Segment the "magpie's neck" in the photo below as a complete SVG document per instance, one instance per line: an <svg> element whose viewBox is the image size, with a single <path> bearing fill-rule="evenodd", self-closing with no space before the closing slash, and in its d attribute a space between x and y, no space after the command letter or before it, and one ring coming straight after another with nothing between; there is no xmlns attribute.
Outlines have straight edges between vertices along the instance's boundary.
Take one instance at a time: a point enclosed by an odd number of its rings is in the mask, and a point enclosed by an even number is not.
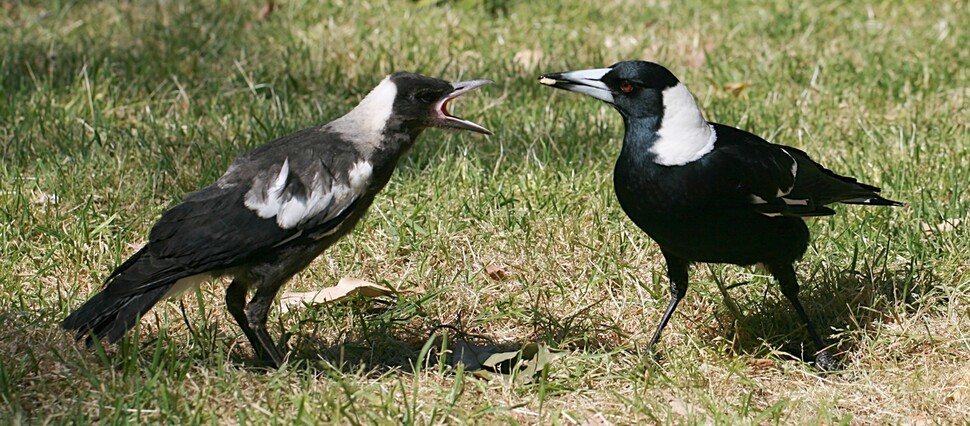
<svg viewBox="0 0 970 426"><path fill-rule="evenodd" d="M404 152L411 147L420 133L420 129L414 129L396 115L393 108L398 88L389 78L386 78L377 86L350 112L328 124L325 128L340 134L343 138L352 142L361 156L368 160L389 161L395 163Z"/></svg>
<svg viewBox="0 0 970 426"><path fill-rule="evenodd" d="M712 126L707 122L692 95L683 84L679 83L662 91L662 112L657 116L653 115L645 117L624 119L627 130L624 147L630 150L629 155L634 155L638 159L648 159L661 166L682 166L697 160L712 151L717 137Z"/></svg>
<svg viewBox="0 0 970 426"><path fill-rule="evenodd" d="M706 121L692 94L681 82L663 91L664 114L658 134L658 138L652 149L658 163L667 166L680 166L698 160L713 149L716 137L713 127Z"/></svg>
<svg viewBox="0 0 970 426"><path fill-rule="evenodd" d="M645 164L652 163L655 156L651 151L651 148L658 138L658 131L660 127L661 117L631 118L623 116L625 130L623 146L620 155L621 161L631 162L635 164Z"/></svg>

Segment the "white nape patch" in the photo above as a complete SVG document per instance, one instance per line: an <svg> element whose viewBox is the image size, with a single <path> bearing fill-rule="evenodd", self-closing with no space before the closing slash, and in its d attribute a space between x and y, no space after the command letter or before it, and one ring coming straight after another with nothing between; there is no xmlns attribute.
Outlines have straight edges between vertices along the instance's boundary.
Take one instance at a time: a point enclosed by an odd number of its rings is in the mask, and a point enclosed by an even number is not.
<svg viewBox="0 0 970 426"><path fill-rule="evenodd" d="M176 298L187 291L197 289L202 283L212 279L212 275L207 273L203 273L183 278L175 282L171 288L163 295L162 299L171 298Z"/></svg>
<svg viewBox="0 0 970 426"><path fill-rule="evenodd" d="M666 166L680 166L697 160L713 150L717 137L714 127L705 120L691 93L681 82L674 86L666 89L662 92L664 108L664 113L660 127L657 133L657 139L650 150L655 156L654 162Z"/></svg>
<svg viewBox="0 0 970 426"><path fill-rule="evenodd" d="M798 205L807 206L808 204L808 200L806 199L795 199L781 198L786 205Z"/></svg>
<svg viewBox="0 0 970 426"><path fill-rule="evenodd" d="M368 157L373 150L380 144L383 131L391 115L394 102L398 91L395 83L391 82L390 77L386 78L365 96L355 108L343 116L330 123L328 127L348 139L357 142L357 146L363 156Z"/></svg>
<svg viewBox="0 0 970 426"><path fill-rule="evenodd" d="M786 149L780 148L782 152L783 152L791 158L792 162L791 170L793 181L792 186L785 190L779 188L776 197L782 197L789 194L794 188L797 177L797 172L798 168L797 161Z"/></svg>
<svg viewBox="0 0 970 426"><path fill-rule="evenodd" d="M755 204L767 204L767 201L757 195L751 193L750 198L752 203Z"/></svg>

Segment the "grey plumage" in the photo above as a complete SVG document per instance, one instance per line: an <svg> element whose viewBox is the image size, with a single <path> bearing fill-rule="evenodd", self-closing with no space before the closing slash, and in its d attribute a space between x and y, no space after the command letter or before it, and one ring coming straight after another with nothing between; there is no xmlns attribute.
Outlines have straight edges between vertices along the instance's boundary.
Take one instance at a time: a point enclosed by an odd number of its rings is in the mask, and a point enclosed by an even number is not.
<svg viewBox="0 0 970 426"><path fill-rule="evenodd" d="M183 202L164 213L151 230L148 244L112 272L102 290L62 321L62 327L76 332L77 338L117 340L162 298L175 295L211 276L232 276L232 281L226 291L226 307L254 347L262 362L277 367L285 358L265 329L269 308L282 285L335 242L352 230L389 180L398 161L426 127L445 127L489 133L484 127L449 114L445 108L449 100L485 84L486 80L451 83L410 73L396 73L386 78L351 112L323 126L308 128L268 143L236 159L224 175L213 184L186 196ZM247 303L246 297L252 289L256 291Z"/></svg>

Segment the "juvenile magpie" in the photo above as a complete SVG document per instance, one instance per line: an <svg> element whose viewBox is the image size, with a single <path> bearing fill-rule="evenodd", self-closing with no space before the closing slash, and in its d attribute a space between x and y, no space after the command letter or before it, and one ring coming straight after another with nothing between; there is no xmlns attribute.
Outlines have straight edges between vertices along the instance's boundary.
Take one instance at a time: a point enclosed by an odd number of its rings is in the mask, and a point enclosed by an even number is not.
<svg viewBox="0 0 970 426"><path fill-rule="evenodd" d="M798 299L799 288L793 264L802 257L808 246L809 232L803 218L836 214L825 205L836 203L893 206L902 204L877 195L880 189L837 174L820 165L799 149L770 143L746 131L705 120L691 93L669 70L658 64L642 61L625 61L606 68L548 74L540 77L541 84L591 96L613 106L623 118L625 129L624 142L614 169L614 189L621 207L637 226L658 243L666 263L671 295L668 306L648 346L648 352L652 349L688 287L688 267L692 262L724 263L747 265L762 263L778 281L783 294L791 302L816 346L816 365L824 370L836 369L838 362L827 350Z"/></svg>
<svg viewBox="0 0 970 426"><path fill-rule="evenodd" d="M216 183L186 195L182 202L164 213L151 230L148 243L119 266L107 278L102 289L61 322L65 329L76 331L76 339L86 338L88 345L100 337L114 343L162 298L174 296L218 276L232 276L225 297L226 307L252 345L259 359L268 366L279 367L285 358L266 330L267 314L276 295L283 284L344 235L351 231L389 180L398 161L427 127L440 127L492 134L487 128L448 113L448 102L491 81L485 80L451 82L400 71L387 77L349 113L327 124L298 131L261 146L236 159ZM247 304L248 292L255 292Z"/></svg>

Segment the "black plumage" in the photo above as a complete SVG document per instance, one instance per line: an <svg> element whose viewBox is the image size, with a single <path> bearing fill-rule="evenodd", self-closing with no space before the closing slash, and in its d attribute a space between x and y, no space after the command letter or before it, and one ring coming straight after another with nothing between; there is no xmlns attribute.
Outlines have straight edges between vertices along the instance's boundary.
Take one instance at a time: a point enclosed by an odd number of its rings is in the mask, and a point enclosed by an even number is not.
<svg viewBox="0 0 970 426"><path fill-rule="evenodd" d="M233 278L226 291L227 308L265 364L278 367L285 358L265 329L269 307L283 284L354 227L389 180L398 161L426 127L461 129L490 134L486 128L452 115L446 109L448 102L464 93L488 83L487 79L452 83L401 71L385 78L353 111L327 124L308 128L268 143L236 159L225 174L213 184L186 196L180 204L165 212L151 230L148 243L109 275L102 290L64 319L62 327L76 332L77 338L117 340L163 297L173 296L209 278L227 275ZM248 292L256 291L247 303Z"/></svg>
<svg viewBox="0 0 970 426"><path fill-rule="evenodd" d="M832 215L836 212L826 205L836 203L891 206L902 205L877 195L880 189L834 173L811 159L805 152L791 147L769 143L756 135L731 127L706 121L691 94L669 70L657 64L643 61L625 61L606 68L550 74L541 77L539 82L553 87L586 94L610 104L622 115L625 127L623 146L614 170L614 188L621 207L634 223L658 243L666 262L671 289L671 300L648 347L652 349L687 289L689 265L694 262L727 263L742 265L762 263L779 282L783 293L793 305L817 347L816 364L823 369L835 369L838 363L827 350L798 299L798 285L793 264L803 256L809 244L809 232L803 217Z"/></svg>

